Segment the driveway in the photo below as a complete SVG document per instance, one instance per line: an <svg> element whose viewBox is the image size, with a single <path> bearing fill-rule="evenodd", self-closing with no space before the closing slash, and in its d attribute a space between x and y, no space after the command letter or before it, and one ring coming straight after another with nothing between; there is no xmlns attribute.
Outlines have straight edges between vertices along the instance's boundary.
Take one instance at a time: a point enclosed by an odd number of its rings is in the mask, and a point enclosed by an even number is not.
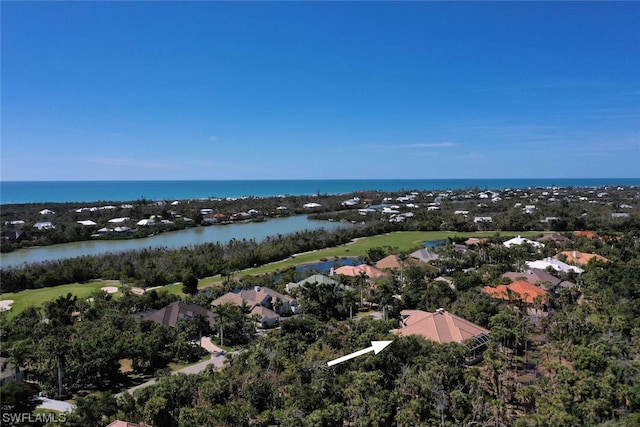
<svg viewBox="0 0 640 427"><path fill-rule="evenodd" d="M226 359L226 352L221 348L212 343L209 337L203 337L201 346L205 349L210 352L211 356L209 359L173 372L172 374L176 374L180 373L187 374L196 374L205 370L207 366L213 364L218 369L223 369ZM130 395L136 390L155 384L157 380L153 379L133 387L127 390ZM125 392L121 392L114 396L119 397Z"/></svg>
<svg viewBox="0 0 640 427"><path fill-rule="evenodd" d="M42 401L37 408L42 409L46 409L53 410L64 413L69 413L75 409L75 405L68 403L68 402L51 399L45 397L35 396Z"/></svg>

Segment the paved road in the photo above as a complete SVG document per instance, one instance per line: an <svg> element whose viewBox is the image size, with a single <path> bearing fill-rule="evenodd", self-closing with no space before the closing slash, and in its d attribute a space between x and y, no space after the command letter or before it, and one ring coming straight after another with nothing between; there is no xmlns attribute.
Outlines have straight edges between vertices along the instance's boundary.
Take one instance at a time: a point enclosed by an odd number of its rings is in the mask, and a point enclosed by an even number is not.
<svg viewBox="0 0 640 427"><path fill-rule="evenodd" d="M39 396L35 396L43 402L37 408L53 410L60 412L67 413L72 412L75 407L75 405L63 401L55 400Z"/></svg>

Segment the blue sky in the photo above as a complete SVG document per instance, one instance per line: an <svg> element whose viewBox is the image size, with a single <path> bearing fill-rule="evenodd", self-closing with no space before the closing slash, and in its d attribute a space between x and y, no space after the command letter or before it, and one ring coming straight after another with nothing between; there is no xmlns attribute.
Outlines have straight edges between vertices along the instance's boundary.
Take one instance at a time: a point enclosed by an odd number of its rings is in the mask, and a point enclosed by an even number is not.
<svg viewBox="0 0 640 427"><path fill-rule="evenodd" d="M640 2L486 2L464 3L416 2L2 2L1 133L1 180L232 179L629 177L640 175Z"/></svg>

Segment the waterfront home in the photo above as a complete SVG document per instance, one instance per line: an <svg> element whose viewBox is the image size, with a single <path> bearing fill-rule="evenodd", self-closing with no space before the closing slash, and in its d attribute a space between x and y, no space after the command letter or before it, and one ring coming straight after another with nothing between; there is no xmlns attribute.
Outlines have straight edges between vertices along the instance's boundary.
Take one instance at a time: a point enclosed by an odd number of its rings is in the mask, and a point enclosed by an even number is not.
<svg viewBox="0 0 640 427"><path fill-rule="evenodd" d="M55 226L49 221L44 221L40 222L36 222L33 227L39 229L37 230L42 230L55 229Z"/></svg>
<svg viewBox="0 0 640 427"><path fill-rule="evenodd" d="M5 232L4 237L7 241L17 242L25 240L30 240L31 236L28 231L20 230L11 230L13 231L9 231Z"/></svg>
<svg viewBox="0 0 640 427"><path fill-rule="evenodd" d="M288 293L292 290L303 286L309 284L315 285L316 284L327 284L343 289L343 285L337 281L331 278L321 274L316 274L294 283L292 281L285 286Z"/></svg>
<svg viewBox="0 0 640 427"><path fill-rule="evenodd" d="M335 274L343 275L347 276L356 277L360 276L362 274L369 278L377 278L384 277L385 273L377 268L364 264L357 266L342 266L335 270Z"/></svg>

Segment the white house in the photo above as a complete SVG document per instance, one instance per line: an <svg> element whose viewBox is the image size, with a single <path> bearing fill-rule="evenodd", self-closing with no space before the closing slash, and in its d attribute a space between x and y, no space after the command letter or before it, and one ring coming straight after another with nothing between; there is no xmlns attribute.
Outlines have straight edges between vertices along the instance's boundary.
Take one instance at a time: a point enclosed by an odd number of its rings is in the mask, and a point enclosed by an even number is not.
<svg viewBox="0 0 640 427"><path fill-rule="evenodd" d="M129 217L121 217L119 218L114 218L107 221L110 223L122 223L130 219Z"/></svg>
<svg viewBox="0 0 640 427"><path fill-rule="evenodd" d="M42 215L54 215L55 213L55 212L49 209L45 209L38 212Z"/></svg>
<svg viewBox="0 0 640 427"><path fill-rule="evenodd" d="M137 222L138 227L139 226L151 226L155 225L156 221L152 219L143 219Z"/></svg>
<svg viewBox="0 0 640 427"><path fill-rule="evenodd" d="M539 269L544 270L549 267L553 268L556 271L566 273L572 271L578 274L584 273L584 270L578 267L570 265L556 259L548 257L542 260L532 261L527 261L526 264L530 269Z"/></svg>
<svg viewBox="0 0 640 427"><path fill-rule="evenodd" d="M517 236L517 237L511 239L504 242L503 245L509 248L514 245L521 245L525 243L527 243L533 246L533 247L540 248L544 247L544 244L542 243L523 238L521 236Z"/></svg>
<svg viewBox="0 0 640 427"><path fill-rule="evenodd" d="M55 229L55 226L49 221L43 221L41 222L37 222L34 224L34 228L36 228L39 230Z"/></svg>

